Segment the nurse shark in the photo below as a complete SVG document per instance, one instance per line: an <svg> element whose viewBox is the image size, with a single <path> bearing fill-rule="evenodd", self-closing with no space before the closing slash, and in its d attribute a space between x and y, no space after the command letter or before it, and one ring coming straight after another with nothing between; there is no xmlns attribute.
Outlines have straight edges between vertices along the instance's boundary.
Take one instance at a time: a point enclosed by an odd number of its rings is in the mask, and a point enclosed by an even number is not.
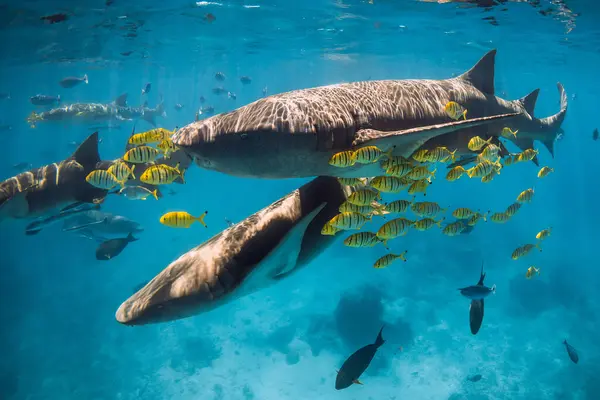
<svg viewBox="0 0 600 400"><path fill-rule="evenodd" d="M431 148L442 145L452 150L458 149L457 155L472 156L467 146L469 139L477 135L482 137L499 136L504 126L519 131L516 139L510 139L521 149L532 148L534 140L542 142L551 153L567 109L567 97L560 82L561 110L553 116L540 119L533 116L539 89L520 99L511 101L494 96L494 72L496 49L485 54L470 70L457 77L443 80L398 80L366 81L298 90L267 97L232 111L190 124L178 130L173 138L174 143L192 156L201 167L237 176L264 178L283 178L321 176L358 177L379 175L382 170L379 164L357 165L346 168L339 168L329 165L328 160L337 152L373 145L385 150L393 148L393 154L408 157L420 148ZM444 108L449 101L457 102L467 109L469 119L454 121L445 113Z"/></svg>
<svg viewBox="0 0 600 400"><path fill-rule="evenodd" d="M339 206L345 201L350 190L347 186L342 186L334 177L318 177L270 205L218 234L204 243L179 257L147 284L122 304L116 312L116 321L128 325L139 325L169 321L189 317L212 309L271 285L289 276L308 264L336 239L332 236L321 235L321 230L324 224L338 213Z"/></svg>
<svg viewBox="0 0 600 400"><path fill-rule="evenodd" d="M112 102L107 104L97 103L76 103L55 108L39 113L32 112L27 119L27 121L33 129L38 123L43 122L97 123L99 122L122 121L127 121L137 119L142 119L154 126L156 125L155 117L166 117L166 113L162 102L154 108L150 108L145 104L140 107L132 107L127 105L127 94L123 94Z"/></svg>

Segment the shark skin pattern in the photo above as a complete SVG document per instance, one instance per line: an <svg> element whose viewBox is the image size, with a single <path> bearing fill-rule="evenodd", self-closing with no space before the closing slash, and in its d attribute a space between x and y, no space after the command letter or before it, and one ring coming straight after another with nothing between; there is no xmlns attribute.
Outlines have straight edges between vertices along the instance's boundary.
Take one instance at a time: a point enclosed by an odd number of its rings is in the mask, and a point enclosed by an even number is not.
<svg viewBox="0 0 600 400"><path fill-rule="evenodd" d="M519 131L518 138L512 141L521 148L531 148L534 140L541 141L551 152L567 110L566 94L559 82L561 109L555 116L539 119L532 116L539 89L520 99L510 101L494 96L494 68L496 51L492 50L482 57L474 67L458 77L444 80L399 80L367 81L326 86L292 91L263 98L233 111L192 123L179 129L173 137L174 143L193 157L199 166L236 176L273 179L320 176L361 177L380 175L382 170L379 164L358 164L345 168L338 168L327 164L332 155L338 152L373 145L385 151L393 147L393 155L408 157L423 146L427 148L445 144L449 149L459 148L457 155L472 155L466 145L473 136L499 136L504 126ZM446 114L444 107L450 101L457 102L468 110L468 119L455 121Z"/></svg>

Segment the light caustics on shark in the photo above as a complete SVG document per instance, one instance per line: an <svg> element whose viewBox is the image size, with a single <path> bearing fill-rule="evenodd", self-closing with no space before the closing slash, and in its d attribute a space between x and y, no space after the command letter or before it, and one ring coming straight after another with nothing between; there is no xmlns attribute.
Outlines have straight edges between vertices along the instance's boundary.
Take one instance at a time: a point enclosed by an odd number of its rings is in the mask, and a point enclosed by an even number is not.
<svg viewBox="0 0 600 400"><path fill-rule="evenodd" d="M40 122L73 122L92 123L119 121L128 121L136 119L142 119L154 126L156 125L155 117L166 117L166 113L162 102L153 109L144 104L140 107L132 107L127 105L127 94L123 94L112 102L104 104L100 103L76 103L55 108L39 113L32 112L27 119L31 127L35 127Z"/></svg>
<svg viewBox="0 0 600 400"><path fill-rule="evenodd" d="M321 235L321 227L335 215L349 193L349 189L331 177L319 177L265 208L220 233L199 246L182 255L141 289L122 304L116 313L117 321L129 325L137 325L181 319L209 310L270 285L289 276L308 263L335 240L332 236Z"/></svg>
<svg viewBox="0 0 600 400"><path fill-rule="evenodd" d="M192 123L178 130L173 139L174 143L194 157L199 166L232 175L263 178L280 178L322 176L361 177L382 174L379 164L359 165L341 169L329 165L328 160L337 152L373 144L382 149L394 148L393 154L407 157L420 148L432 148L443 146L458 150L457 155L473 156L466 144L474 136L499 136L504 126L519 132L518 138L509 139L522 149L532 148L534 139L542 142L551 152L567 110L567 98L562 85L558 84L561 97L561 110L551 117L539 119L533 116L539 89L518 100L510 101L494 96L494 68L496 50L491 50L471 69L458 77L444 80L393 80L357 82L293 91L267 97L232 111ZM457 102L468 110L469 119L465 121L452 121L445 112L444 107L449 101Z"/></svg>

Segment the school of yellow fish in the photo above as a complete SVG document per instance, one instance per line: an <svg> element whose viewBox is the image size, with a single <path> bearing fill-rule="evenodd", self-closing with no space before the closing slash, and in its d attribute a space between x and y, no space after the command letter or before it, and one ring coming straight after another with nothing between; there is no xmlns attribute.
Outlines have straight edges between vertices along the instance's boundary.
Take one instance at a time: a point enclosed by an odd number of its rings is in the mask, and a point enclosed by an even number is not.
<svg viewBox="0 0 600 400"><path fill-rule="evenodd" d="M151 164L140 176L139 180L143 183L154 186L171 184L179 178L185 184L184 171L179 170L179 164L174 167L163 164L154 164L155 160L160 156L168 159L177 149L171 138L175 132L162 128L157 128L142 133L134 134L129 138L128 143L132 147L119 159L113 162L107 170L94 170L87 175L86 181L95 187L106 190L111 190L117 186L121 187L118 193L131 200L144 200L151 195L158 201L157 190L152 191L142 186L125 186L126 182L131 178L136 179L134 173L136 164ZM175 211L164 214L159 220L163 225L174 228L189 228L193 222L198 222L206 227L204 220L207 210L197 218L184 211ZM156 144L156 148L149 145Z"/></svg>
<svg viewBox="0 0 600 400"><path fill-rule="evenodd" d="M470 226L475 226L480 220L502 224L508 222L524 204L530 203L534 196L534 189L530 188L520 193L513 204L509 205L504 211L491 213L462 207L454 209L451 214L457 220L442 227L446 210L437 203L429 201L416 201L416 195L421 193L425 196L428 188L435 178L437 170L436 164L454 163L456 150L452 151L445 147L418 150L408 159L401 156L393 156L394 148L382 149L375 146L368 146L336 153L329 160L330 165L340 168L347 168L359 164L380 163L384 174L369 178L338 178L341 184L352 187L352 193L339 208L339 213L323 226L321 233L325 235L335 235L341 231L359 230L375 217L383 217L387 221L375 232L366 231L354 233L344 239L343 245L354 248L373 247L380 243L389 252L388 241L406 235L411 228L418 231L426 231L434 227L439 227L444 235L457 236ZM485 140L476 135L468 143L468 149L477 154L475 165L469 170L460 165L450 168L446 175L446 181L453 182L465 175L471 178L481 178L482 183L490 183L504 167L533 160L538 154L537 150L527 149L519 153L506 155L502 160L499 146L492 143L493 137ZM522 245L512 253L512 260L525 256L535 247L541 251L540 242L550 236L551 227L536 234L537 243ZM385 268L398 259L406 261L407 250L400 254L388 253L374 262L374 268ZM466 119L467 111L458 103L450 102L443 109L452 120ZM413 198L396 200L382 204L382 194L397 194L405 190ZM517 137L518 133L505 126L499 136L506 138ZM544 178L555 170L544 165L537 174L537 178ZM411 219L400 217L388 220L386 216L401 214L411 211L417 218ZM531 266L526 273L527 280L539 274L541 269Z"/></svg>

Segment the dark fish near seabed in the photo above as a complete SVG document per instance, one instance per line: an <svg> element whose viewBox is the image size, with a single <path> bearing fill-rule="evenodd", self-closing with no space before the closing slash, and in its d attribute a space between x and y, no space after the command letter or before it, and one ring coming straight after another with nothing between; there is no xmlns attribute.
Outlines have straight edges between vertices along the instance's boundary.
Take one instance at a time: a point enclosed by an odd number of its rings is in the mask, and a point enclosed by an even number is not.
<svg viewBox="0 0 600 400"><path fill-rule="evenodd" d="M174 105L174 107L176 111L179 111L185 107L182 104L178 103Z"/></svg>
<svg viewBox="0 0 600 400"><path fill-rule="evenodd" d="M225 79L225 74L221 72L217 72L215 75L215 79L218 81L224 81Z"/></svg>
<svg viewBox="0 0 600 400"><path fill-rule="evenodd" d="M219 95L226 93L227 91L224 87L220 86L212 88L212 91L214 94Z"/></svg>
<svg viewBox="0 0 600 400"><path fill-rule="evenodd" d="M483 285L475 285L457 289L462 293L462 295L472 300L479 300L483 299L489 295L493 293L495 294L496 286L495 284L490 288Z"/></svg>
<svg viewBox="0 0 600 400"><path fill-rule="evenodd" d="M469 309L469 321L471 333L474 335L477 334L481 327L484 315L484 299L472 299ZM483 286L486 274L483 270L483 261L482 263L480 275L480 278L476 286Z"/></svg>
<svg viewBox="0 0 600 400"><path fill-rule="evenodd" d="M99 245L96 251L96 260L109 260L119 255L125 248L131 242L137 241L139 239L134 238L131 233L125 238L111 239L104 242Z"/></svg>
<svg viewBox="0 0 600 400"><path fill-rule="evenodd" d="M0 92L0 100L7 100L11 99L10 93L6 92Z"/></svg>
<svg viewBox="0 0 600 400"><path fill-rule="evenodd" d="M204 96L200 96L199 100L200 104L202 104L206 101L205 100Z"/></svg>
<svg viewBox="0 0 600 400"><path fill-rule="evenodd" d="M343 364L337 374L335 385L335 390L340 390L348 387L354 384L362 384L359 379L363 372L367 369L380 346L385 342L382 336L383 327L382 327L376 339L375 343L367 345L353 353Z"/></svg>
<svg viewBox="0 0 600 400"><path fill-rule="evenodd" d="M87 74L80 78L78 77L69 77L62 79L58 84L64 88L72 88L82 83L88 84L89 82Z"/></svg>
<svg viewBox="0 0 600 400"><path fill-rule="evenodd" d="M62 221L75 215L92 210L96 210L100 209L100 205L96 204L82 203L76 203L66 207L58 214L43 218L38 220L31 223L26 226L25 231L26 235L34 235L38 233L43 229L57 222Z"/></svg>
<svg viewBox="0 0 600 400"><path fill-rule="evenodd" d="M599 132L597 127L593 132L593 140L598 140L599 136Z"/></svg>
<svg viewBox="0 0 600 400"><path fill-rule="evenodd" d="M244 76L240 77L240 80L242 84L250 84L251 82L251 78L248 76Z"/></svg>
<svg viewBox="0 0 600 400"><path fill-rule="evenodd" d="M60 95L56 96L51 96L47 95L37 94L37 95L30 97L30 100L31 104L38 106L45 106L52 105L60 103L61 99L60 100Z"/></svg>
<svg viewBox="0 0 600 400"><path fill-rule="evenodd" d="M143 95L148 94L150 92L151 88L151 83L147 83L144 88L143 88L141 92L142 94Z"/></svg>
<svg viewBox="0 0 600 400"><path fill-rule="evenodd" d="M570 359L573 363L577 364L579 360L579 357L577 352L575 348L569 344L568 344L566 338L563 342L563 343L565 346Z"/></svg>
<svg viewBox="0 0 600 400"><path fill-rule="evenodd" d="M467 377L467 381L468 380L472 382L477 382L481 380L482 379L482 375L480 374L474 374L476 375L471 375Z"/></svg>

